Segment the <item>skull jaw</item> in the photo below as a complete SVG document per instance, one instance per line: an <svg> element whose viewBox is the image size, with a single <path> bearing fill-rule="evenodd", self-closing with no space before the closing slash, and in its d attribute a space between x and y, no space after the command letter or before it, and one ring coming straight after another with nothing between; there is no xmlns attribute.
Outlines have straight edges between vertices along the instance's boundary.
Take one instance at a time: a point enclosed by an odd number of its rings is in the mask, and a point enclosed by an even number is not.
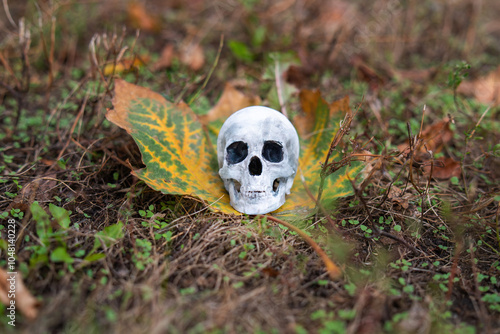
<svg viewBox="0 0 500 334"><path fill-rule="evenodd" d="M238 191L235 186L234 181L230 180L227 188L230 196L230 205L236 210L242 213L250 215L266 214L276 210L282 206L285 202L285 182L281 182L276 192L270 191Z"/></svg>

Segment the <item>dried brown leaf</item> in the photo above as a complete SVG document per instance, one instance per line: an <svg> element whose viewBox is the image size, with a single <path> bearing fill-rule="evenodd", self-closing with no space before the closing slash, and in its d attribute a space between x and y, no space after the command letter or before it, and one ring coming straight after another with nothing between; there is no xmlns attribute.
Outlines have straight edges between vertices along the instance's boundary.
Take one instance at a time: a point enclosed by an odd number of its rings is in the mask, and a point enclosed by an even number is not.
<svg viewBox="0 0 500 334"><path fill-rule="evenodd" d="M308 39L319 36L327 41L331 41L340 30L349 30L353 25L353 18L355 14L355 6L351 3L347 1L328 1L320 4L313 1L306 4L306 6L309 6L308 10L317 14L314 20L309 21L299 27L299 33L301 38Z"/></svg>
<svg viewBox="0 0 500 334"><path fill-rule="evenodd" d="M141 57L134 56L134 58L124 59L116 63L110 63L105 65L103 69L103 74L106 76L125 72L125 73L136 70L145 65L149 60L149 56L146 55Z"/></svg>
<svg viewBox="0 0 500 334"><path fill-rule="evenodd" d="M434 167L431 175L435 178L445 180L455 176L456 177L461 176L461 170L460 163L452 158L447 157L445 158L439 158L434 161ZM428 162L424 167L424 171L428 176L431 170L431 166Z"/></svg>
<svg viewBox="0 0 500 334"><path fill-rule="evenodd" d="M293 122L300 136L305 138L310 134L314 126L316 119L316 113L318 105L321 102L326 104L326 101L323 100L319 91L306 90L302 90L299 94L303 113L299 114L294 117ZM345 95L345 97L329 104L328 103L331 117L334 113L339 113L343 114L352 112L349 106L349 97Z"/></svg>
<svg viewBox="0 0 500 334"><path fill-rule="evenodd" d="M175 55L174 49L174 45L170 43L169 42L162 50L159 58L153 65L152 70L155 71L167 68L169 68Z"/></svg>
<svg viewBox="0 0 500 334"><path fill-rule="evenodd" d="M224 90L218 102L207 114L200 117L200 121L204 124L207 124L215 120L220 119L224 119L236 111L243 108L250 106L257 105L261 105L261 100L259 96L253 95L248 95L235 88L231 83L226 83Z"/></svg>
<svg viewBox="0 0 500 334"><path fill-rule="evenodd" d="M399 188L393 185L392 185L387 198L398 204L403 208L406 209L409 207L409 200L410 194L406 194Z"/></svg>
<svg viewBox="0 0 500 334"><path fill-rule="evenodd" d="M185 46L181 47L180 54L180 59L182 63L188 66L192 70L196 71L201 69L205 63L205 57L203 49L200 44L190 44Z"/></svg>
<svg viewBox="0 0 500 334"><path fill-rule="evenodd" d="M306 83L308 78L311 74L311 72L308 68L301 66L294 65L290 65L286 71L284 73L284 77L286 82L293 85L298 88L305 86L305 82Z"/></svg>
<svg viewBox="0 0 500 334"><path fill-rule="evenodd" d="M114 109L107 109L106 117L110 122L114 123L124 129L129 133L131 133L132 129L127 119L127 114L129 106L134 100L145 98L161 103L165 100L160 94L154 92L149 89L131 84L121 79L115 79L115 98L113 98L113 103ZM116 96L120 96L120 98L116 98Z"/></svg>
<svg viewBox="0 0 500 334"><path fill-rule="evenodd" d="M394 69L392 68L387 71L394 77L398 80L407 80L420 83L425 83L434 77L437 72L437 68L433 68L423 69L414 69L406 70Z"/></svg>
<svg viewBox="0 0 500 334"><path fill-rule="evenodd" d="M467 96L472 96L476 98L479 102L486 104L493 104L495 105L500 104L500 65L498 68L484 76L472 81L463 81L458 87L457 91Z"/></svg>
<svg viewBox="0 0 500 334"><path fill-rule="evenodd" d="M453 138L453 132L450 127L450 122L448 118L442 120L427 127L422 131L421 138L419 145L415 150L419 153L426 153L428 149L434 153L438 153L443 149L444 145L448 144ZM402 152L409 153L409 146L408 141L404 144L398 145L398 149Z"/></svg>
<svg viewBox="0 0 500 334"><path fill-rule="evenodd" d="M18 310L27 318L31 320L36 318L38 314L40 303L29 291L24 284L21 276L17 273L7 273L4 269L0 268L0 302L6 306L11 305L12 299L15 303L16 310ZM12 294L16 295L14 299L10 298Z"/></svg>
<svg viewBox="0 0 500 334"><path fill-rule="evenodd" d="M158 16L152 14L147 11L145 7L143 2L132 1L128 6L127 11L129 20L131 24L136 28L147 31L154 32L158 32L161 28L161 24Z"/></svg>
<svg viewBox="0 0 500 334"><path fill-rule="evenodd" d="M440 152L443 146L451 141L453 137L453 132L450 127L450 122L448 118L447 118L434 124L424 130L422 134L425 144L428 150L431 150L435 153ZM420 149L424 149L423 145Z"/></svg>
<svg viewBox="0 0 500 334"><path fill-rule="evenodd" d="M358 73L358 77L362 80L368 83L371 89L375 91L379 89L387 80L380 74L374 69L369 66L360 56L355 56L351 58L352 65L356 68Z"/></svg>

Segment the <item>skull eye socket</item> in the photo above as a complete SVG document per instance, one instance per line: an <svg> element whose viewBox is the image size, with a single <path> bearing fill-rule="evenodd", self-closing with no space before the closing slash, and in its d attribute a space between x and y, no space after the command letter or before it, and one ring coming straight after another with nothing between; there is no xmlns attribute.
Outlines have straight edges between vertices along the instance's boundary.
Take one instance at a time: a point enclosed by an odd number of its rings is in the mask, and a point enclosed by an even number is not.
<svg viewBox="0 0 500 334"><path fill-rule="evenodd" d="M238 142L234 142L228 146L226 150L227 152L227 162L230 164L236 164L242 161L247 157L248 153L248 148L247 144L241 141L236 141Z"/></svg>
<svg viewBox="0 0 500 334"><path fill-rule="evenodd" d="M262 156L267 160L271 162L276 163L281 162L283 159L284 154L283 151L283 147L279 142L273 141L265 141L264 144L262 152Z"/></svg>

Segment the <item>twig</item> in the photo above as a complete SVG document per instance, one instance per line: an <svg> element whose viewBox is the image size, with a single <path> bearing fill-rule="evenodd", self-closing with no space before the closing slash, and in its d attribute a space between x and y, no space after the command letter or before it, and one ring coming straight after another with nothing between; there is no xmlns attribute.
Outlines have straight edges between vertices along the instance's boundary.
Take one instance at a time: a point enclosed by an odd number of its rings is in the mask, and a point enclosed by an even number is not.
<svg viewBox="0 0 500 334"><path fill-rule="evenodd" d="M416 148L417 150L419 140L420 138L419 136L413 137L412 134L410 124L411 123L407 122L407 129L409 137L409 142L410 148L408 160L410 160L409 166L408 177L409 182L412 184L419 194L422 194L422 192L419 188L415 183L413 177L413 167L414 155Z"/></svg>
<svg viewBox="0 0 500 334"><path fill-rule="evenodd" d="M316 203L320 203L324 186L326 179L326 177L332 173L331 168L327 173L327 169L329 166L329 161L330 157L334 150L341 141L344 135L349 132L351 123L353 118L353 114L350 109L346 114L343 121L340 122L340 126L331 143L328 151L325 158L320 175L320 181Z"/></svg>
<svg viewBox="0 0 500 334"><path fill-rule="evenodd" d="M275 79L277 90L278 99L280 104L281 111L288 119L288 115L283 95L283 87L281 81L281 77L279 69L279 63L277 59L275 59Z"/></svg>
<svg viewBox="0 0 500 334"><path fill-rule="evenodd" d="M97 70L101 78L102 82L108 83L107 82L103 72L99 65L97 58L96 44L100 44L101 38L99 34L95 34L91 39L89 43L90 58L93 64Z"/></svg>
<svg viewBox="0 0 500 334"><path fill-rule="evenodd" d="M332 280L338 280L342 274L341 269L334 263L317 243L303 231L295 226L285 221L279 219L272 216L266 215L260 215L256 217L259 219L263 217L269 220L273 221L282 225L295 232L305 240L309 244L322 260L326 267L327 271L329 275Z"/></svg>
<svg viewBox="0 0 500 334"><path fill-rule="evenodd" d="M490 327L487 310L481 298L481 293L479 289L480 287L478 277L478 270L475 261L475 257L473 244L471 243L469 246L469 251L471 258L471 264L473 273L475 290L474 289L476 299L479 304L479 310L476 311L480 320L481 327L486 330L485 333L490 333Z"/></svg>
<svg viewBox="0 0 500 334"><path fill-rule="evenodd" d="M18 87L19 91L22 92L17 100L18 104L17 109L17 114L14 125L14 128L17 129L21 115L24 103L24 98L29 90L30 86L30 66L28 54L31 42L31 35L29 30L26 30L24 22L24 17L19 22L19 45L21 49L22 71L23 81L22 83L24 87Z"/></svg>
<svg viewBox="0 0 500 334"><path fill-rule="evenodd" d="M387 199L393 185L399 178L404 169L404 168L409 161L410 160L406 159L397 175L396 176L391 182L387 188L387 189L382 199L377 206L377 208L381 207L382 205Z"/></svg>
<svg viewBox="0 0 500 334"><path fill-rule="evenodd" d="M19 80L16 76L12 68L6 58L4 57L3 52L0 52L0 62L8 73L11 75L15 85L14 86L19 90L22 88ZM18 94L19 95L18 91L13 88L7 84L2 82L0 83L7 88L16 98Z"/></svg>
<svg viewBox="0 0 500 334"><path fill-rule="evenodd" d="M40 177L41 180L47 180L56 181L61 183L65 186L71 191L75 194L76 194L76 191L74 190L68 185L63 181L62 180L50 177ZM65 181L68 182L79 183L79 181Z"/></svg>
<svg viewBox="0 0 500 334"><path fill-rule="evenodd" d="M7 0L2 0L3 4L4 10L9 21L13 27L17 29L17 26L11 15Z"/></svg>
<svg viewBox="0 0 500 334"><path fill-rule="evenodd" d="M72 138L72 135L75 129L78 122L82 117L89 97L90 95L90 89L89 89L86 94L82 103L82 105L77 115L69 132L68 137L66 143L59 153L59 154L56 160L58 160L62 157Z"/></svg>
<svg viewBox="0 0 500 334"><path fill-rule="evenodd" d="M213 64L205 80L202 85L188 103L188 105L190 105L195 102L205 88L213 73L218 63L222 50L224 43L224 35L222 34L220 38L219 46L217 54Z"/></svg>
<svg viewBox="0 0 500 334"><path fill-rule="evenodd" d="M498 204L497 202L496 219L496 237L498 244L499 250L500 248L500 228L499 221L500 205L500 201Z"/></svg>
<svg viewBox="0 0 500 334"><path fill-rule="evenodd" d="M369 221L373 231L376 237L380 236L384 236L400 242L416 254L420 254L420 252L414 247L408 243L403 239L384 231L382 231L376 227L370 211L366 202L362 195L362 189L357 188L353 180L347 175L348 179L351 183L354 190L356 196L362 204L364 209L367 214L367 218Z"/></svg>
<svg viewBox="0 0 500 334"><path fill-rule="evenodd" d="M341 232L336 227L335 223L327 211L321 203L317 202L317 198L313 195L306 183L303 173L299 165L300 173L300 177L305 190L307 194L315 203L317 208L321 210L323 214L334 229L338 232Z"/></svg>
<svg viewBox="0 0 500 334"><path fill-rule="evenodd" d="M485 116L491 108L491 106L489 106L483 113L472 131L469 136L469 139L473 139L472 138L476 130L479 126L481 122Z"/></svg>
<svg viewBox="0 0 500 334"><path fill-rule="evenodd" d="M469 198L469 187L467 186L466 179L466 171L464 167L465 158L467 155L467 153L469 142L473 137L477 128L478 128L481 122L485 116L491 108L491 106L489 106L483 113L474 127L470 134L466 135L464 151L460 160L461 174L464 187L464 191L466 195L467 198Z"/></svg>

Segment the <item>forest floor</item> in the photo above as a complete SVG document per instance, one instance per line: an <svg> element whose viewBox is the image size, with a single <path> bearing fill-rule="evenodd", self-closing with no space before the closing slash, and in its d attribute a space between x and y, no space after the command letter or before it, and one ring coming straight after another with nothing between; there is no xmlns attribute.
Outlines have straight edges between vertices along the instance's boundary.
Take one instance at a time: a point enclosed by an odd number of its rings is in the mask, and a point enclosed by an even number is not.
<svg viewBox="0 0 500 334"><path fill-rule="evenodd" d="M86 1L66 0L17 2L5 1L0 17L0 333L12 333L500 333L500 2L493 0L416 1L236 0L208 1ZM105 119L106 112L113 109L114 82L118 78L160 93L172 102L185 101L199 115L252 102L287 111L290 117L303 115L299 96L306 90L318 90L328 103L348 96L354 115L349 131L342 139L343 154L361 153L366 169L355 179L353 192L297 223L342 270L342 277L330 278L320 255L298 234L268 219L215 212L197 197L161 194L130 173L144 166L138 146L130 135ZM17 271L15 326L7 306L10 300L6 278ZM225 93L234 104L228 107L217 101Z"/></svg>

